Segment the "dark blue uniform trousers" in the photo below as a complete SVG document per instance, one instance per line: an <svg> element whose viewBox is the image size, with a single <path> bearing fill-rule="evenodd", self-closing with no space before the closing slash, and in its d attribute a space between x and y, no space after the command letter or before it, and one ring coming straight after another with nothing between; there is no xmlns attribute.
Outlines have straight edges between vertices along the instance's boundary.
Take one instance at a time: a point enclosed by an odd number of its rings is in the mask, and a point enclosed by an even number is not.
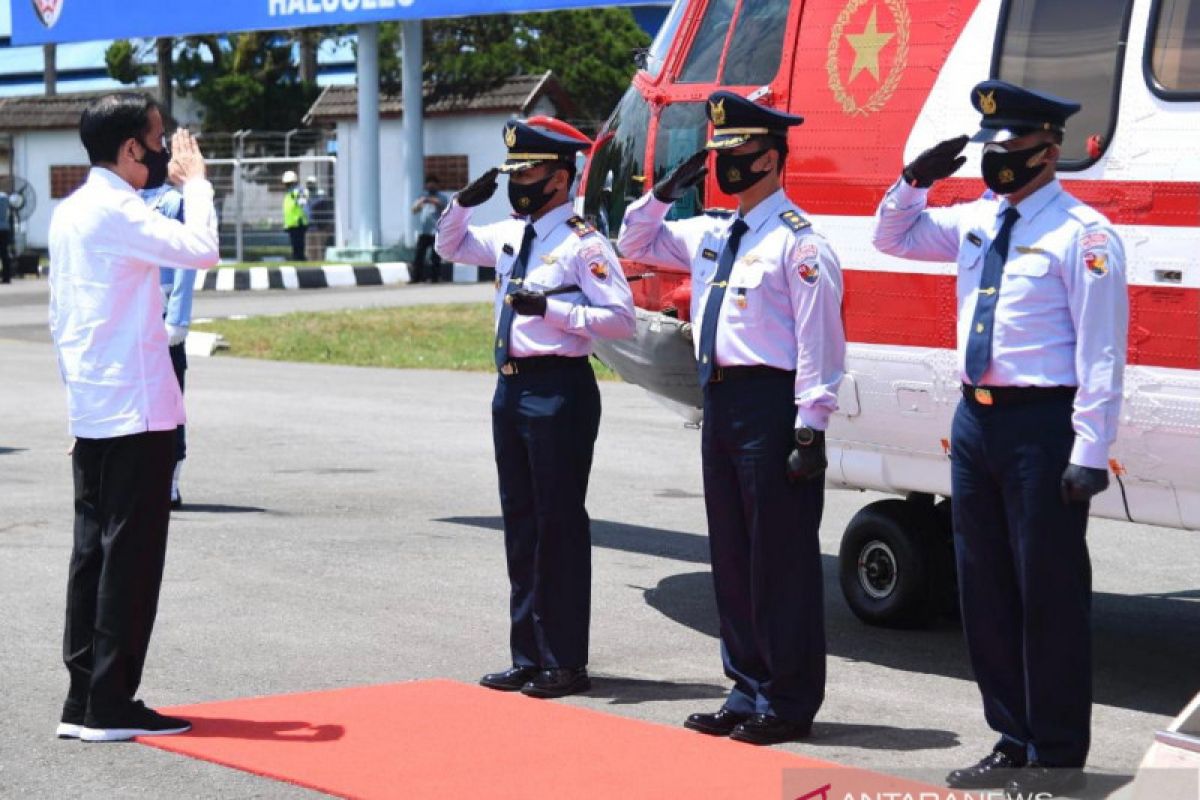
<svg viewBox="0 0 1200 800"><path fill-rule="evenodd" d="M964 399L956 412L952 432L953 524L963 622L971 661L983 699L986 721L1002 737L996 747L1048 766L1083 767L1088 753L1092 683L1090 619L1091 569L1086 539L1088 504L1063 504L1059 485L1073 445L1072 400L1069 395L1021 405L982 406Z"/></svg>
<svg viewBox="0 0 1200 800"><path fill-rule="evenodd" d="M590 521L584 505L601 410L599 393L591 366L586 359L563 359L567 366L550 370L499 377L492 405L493 430L510 586L511 648L514 665L547 668L574 668L586 666L588 659L591 563Z"/></svg>
<svg viewBox="0 0 1200 800"><path fill-rule="evenodd" d="M721 651L725 674L735 683L724 707L738 713L766 713L794 722L812 722L824 698L826 659L821 558L817 534L823 510L824 478L793 485L786 479L786 462L792 446L795 423L794 373L779 371L755 373L753 377L711 383L705 388L702 445L703 474L713 578L720 623Z"/></svg>

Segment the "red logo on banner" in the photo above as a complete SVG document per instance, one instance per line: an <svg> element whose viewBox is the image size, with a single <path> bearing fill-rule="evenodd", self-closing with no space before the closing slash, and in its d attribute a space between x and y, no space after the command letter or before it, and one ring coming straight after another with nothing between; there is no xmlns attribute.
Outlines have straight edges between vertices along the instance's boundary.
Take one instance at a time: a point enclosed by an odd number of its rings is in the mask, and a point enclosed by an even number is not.
<svg viewBox="0 0 1200 800"><path fill-rule="evenodd" d="M50 28L57 22L61 14L62 7L64 0L33 0L33 6L36 14L39 20L45 27Z"/></svg>

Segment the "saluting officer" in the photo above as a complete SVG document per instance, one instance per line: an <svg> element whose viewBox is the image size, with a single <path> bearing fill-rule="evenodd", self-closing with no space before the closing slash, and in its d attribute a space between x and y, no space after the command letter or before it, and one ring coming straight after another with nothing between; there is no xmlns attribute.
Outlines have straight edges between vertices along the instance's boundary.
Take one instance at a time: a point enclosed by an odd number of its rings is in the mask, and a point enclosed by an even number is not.
<svg viewBox="0 0 1200 800"><path fill-rule="evenodd" d="M970 99L982 115L982 174L989 191L979 201L926 210L927 187L961 167L966 135L940 143L911 162L879 207L874 240L879 250L896 256L937 261L958 260L958 358L964 392L953 422L951 457L954 535L965 636L989 725L1001 735L994 751L976 765L950 773L947 781L958 789L1004 786L1012 793L1058 792L1080 786L1089 744L1091 693L1090 617L1091 571L1085 536L1090 498L1108 486L1107 453L1116 436L1126 350L1128 311L1123 245L1105 217L1066 192L1055 177L1066 122L1080 104L994 80L977 84Z"/></svg>
<svg viewBox="0 0 1200 800"><path fill-rule="evenodd" d="M734 687L720 711L690 715L685 727L754 744L771 744L806 737L824 696L826 657L818 528L824 508L825 432L844 370L845 340L841 316L842 277L835 253L781 189L781 175L788 153L787 128L803 123L803 118L766 108L726 90L709 97L707 111L715 129L706 147L714 151L718 185L738 200L737 214L711 214L681 221L664 222L671 205L706 174L707 151L701 150L675 169L626 212L618 244L623 255L652 263L690 267L692 279L691 319L700 321L694 340L703 400L702 462L713 576L720 623L722 661Z"/></svg>
<svg viewBox="0 0 1200 800"><path fill-rule="evenodd" d="M508 157L502 167L490 169L456 196L438 224L436 250L447 260L496 268L494 356L499 375L492 406L493 429L511 594L510 600L512 668L482 677L482 686L540 697L558 697L585 691L591 686L587 673L590 600L590 526L584 503L601 410L599 393L589 359L592 337L625 338L634 334L635 322L631 292L609 241L572 212L567 194L575 176L575 154L590 145L585 141L513 120L503 128ZM508 194L516 218L484 226L469 226L472 209L493 196L499 172L509 173Z"/></svg>

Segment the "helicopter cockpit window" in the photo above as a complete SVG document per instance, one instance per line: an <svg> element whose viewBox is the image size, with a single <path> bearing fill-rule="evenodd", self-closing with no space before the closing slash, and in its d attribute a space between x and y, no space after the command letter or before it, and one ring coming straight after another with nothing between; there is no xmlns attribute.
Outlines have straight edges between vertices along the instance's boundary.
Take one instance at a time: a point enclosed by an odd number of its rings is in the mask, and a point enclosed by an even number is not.
<svg viewBox="0 0 1200 800"><path fill-rule="evenodd" d="M1152 78L1152 86L1159 95L1167 99L1194 100L1200 96L1200 0L1158 0L1151 30L1152 37L1148 50L1149 55L1148 70Z"/></svg>
<svg viewBox="0 0 1200 800"><path fill-rule="evenodd" d="M1077 101L1083 109L1068 121L1060 170L1084 169L1095 161L1107 146L1116 127L1119 69L1123 61L1131 0L1092 0L1082 15L1077 0L1012 0L1005 7L1000 41L993 73L1001 79Z"/></svg>
<svg viewBox="0 0 1200 800"><path fill-rule="evenodd" d="M685 9L687 5L687 0L676 0L659 30L646 55L645 69L651 76L657 76L661 71L671 44L673 42Z"/></svg>
<svg viewBox="0 0 1200 800"><path fill-rule="evenodd" d="M790 4L789 0L759 0L753 3L744 3L738 17L726 58L721 83L725 85L764 85L772 82L780 68L783 44Z"/></svg>
<svg viewBox="0 0 1200 800"><path fill-rule="evenodd" d="M665 108L660 117L655 149L653 179L656 183L671 169L704 147L708 128L705 103L676 103ZM667 219L684 219L699 215L703 210L703 181L672 205Z"/></svg>
<svg viewBox="0 0 1200 800"><path fill-rule="evenodd" d="M720 59L731 23L735 6L735 0L710 0L692 44L682 71L677 79L678 83L712 83L716 81Z"/></svg>
<svg viewBox="0 0 1200 800"><path fill-rule="evenodd" d="M650 108L635 87L630 87L597 138L600 145L592 159L588 172L584 198L584 216L608 236L615 238L621 224L626 207L643 194L645 156L650 117Z"/></svg>

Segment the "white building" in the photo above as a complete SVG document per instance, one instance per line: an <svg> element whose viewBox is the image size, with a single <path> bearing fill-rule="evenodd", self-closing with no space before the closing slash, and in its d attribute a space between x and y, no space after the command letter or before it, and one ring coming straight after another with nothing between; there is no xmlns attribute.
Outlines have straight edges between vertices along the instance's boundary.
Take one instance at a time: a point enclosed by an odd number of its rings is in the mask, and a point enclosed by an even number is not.
<svg viewBox="0 0 1200 800"><path fill-rule="evenodd" d="M426 105L424 129L425 173L438 175L443 192L452 193L489 168L501 164L507 155L502 136L504 124L514 117L570 115L573 106L558 81L547 70L544 74L513 77L494 89L469 99L450 98ZM338 215L338 231L354 230L355 198L353 187L355 148L357 141L357 89L353 86L329 86L322 92L304 121L309 125L336 127L337 154L335 203ZM380 139L382 246L400 244L405 219L412 212L405 202L405 182L402 178L405 160L402 123L403 105L401 98L381 96ZM506 219L512 211L503 192L499 192L477 210L475 219L482 223Z"/></svg>

